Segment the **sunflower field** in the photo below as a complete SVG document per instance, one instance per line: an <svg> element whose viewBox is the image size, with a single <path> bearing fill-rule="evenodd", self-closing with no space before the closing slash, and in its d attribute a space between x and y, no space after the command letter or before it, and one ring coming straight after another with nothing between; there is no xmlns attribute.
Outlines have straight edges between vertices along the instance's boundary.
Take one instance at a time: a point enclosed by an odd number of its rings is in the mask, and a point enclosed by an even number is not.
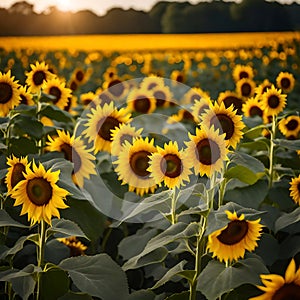
<svg viewBox="0 0 300 300"><path fill-rule="evenodd" d="M43 46L33 48L15 45L0 47L0 261L0 299L87 300L93 299L112 300L234 300L267 300L300 299L300 105L300 36L295 34L264 39L260 42L232 47L221 40L219 47L179 48L143 48L141 36L135 42L140 48L124 50L69 49L61 42L56 50L44 41ZM176 45L176 35L171 39Z"/></svg>

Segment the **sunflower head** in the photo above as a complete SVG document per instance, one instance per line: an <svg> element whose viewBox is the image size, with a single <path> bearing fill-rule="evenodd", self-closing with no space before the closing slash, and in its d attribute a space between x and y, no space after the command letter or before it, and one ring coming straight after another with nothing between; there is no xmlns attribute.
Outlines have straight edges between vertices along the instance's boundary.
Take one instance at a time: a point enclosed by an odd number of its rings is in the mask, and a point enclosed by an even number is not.
<svg viewBox="0 0 300 300"><path fill-rule="evenodd" d="M116 77L104 82L102 87L103 87L104 90L108 90L115 100L118 100L122 98L127 95L128 90L128 86L126 82L127 81L122 81L119 77Z"/></svg>
<svg viewBox="0 0 300 300"><path fill-rule="evenodd" d="M274 85L272 85L272 87L265 92L262 96L262 98L261 102L263 110L266 110L266 113L272 115L277 115L281 112L282 112L286 105L286 99L287 95L286 94L282 94L282 92L280 89L276 89Z"/></svg>
<svg viewBox="0 0 300 300"><path fill-rule="evenodd" d="M244 102L241 96L239 96L237 92L226 90L228 91L222 92L220 93L218 97L217 101L220 105L223 101L225 107L227 108L233 105L235 111L236 109L237 113L238 114L242 114L242 106Z"/></svg>
<svg viewBox="0 0 300 300"><path fill-rule="evenodd" d="M269 89L272 87L272 83L267 79L266 78L263 82L258 85L255 89L255 93L259 98L260 101L261 99L262 94L264 94Z"/></svg>
<svg viewBox="0 0 300 300"><path fill-rule="evenodd" d="M242 110L243 112L245 117L251 117L258 116L262 117L263 115L263 111L261 106L261 102L259 101L258 97L250 97L243 105Z"/></svg>
<svg viewBox="0 0 300 300"><path fill-rule="evenodd" d="M246 99L253 96L255 91L256 86L255 82L251 79L247 78L243 78L236 82L236 91L239 97Z"/></svg>
<svg viewBox="0 0 300 300"><path fill-rule="evenodd" d="M20 104L22 104L31 106L35 104L33 98L32 94L29 87L24 86L20 86L19 89L19 94L21 99Z"/></svg>
<svg viewBox="0 0 300 300"><path fill-rule="evenodd" d="M244 78L253 79L254 75L254 71L252 67L249 65L244 65L238 64L234 67L232 75L235 82L237 82L242 79Z"/></svg>
<svg viewBox="0 0 300 300"><path fill-rule="evenodd" d="M280 131L285 137L294 136L295 136L295 140L298 136L300 131L300 117L296 115L292 115L285 118L281 119L278 125L278 127Z"/></svg>
<svg viewBox="0 0 300 300"><path fill-rule="evenodd" d="M188 104L193 104L196 102L200 101L200 99L205 98L210 98L209 94L201 89L202 88L196 87L194 87L190 89L185 93L184 94L182 99L182 103L185 104L190 105Z"/></svg>
<svg viewBox="0 0 300 300"><path fill-rule="evenodd" d="M151 113L155 110L156 106L156 100L153 95L153 91L152 90L150 91L142 89L135 89L128 95L127 100L127 105L129 110L140 114L147 114Z"/></svg>
<svg viewBox="0 0 300 300"><path fill-rule="evenodd" d="M24 173L24 180L19 181L10 194L15 200L14 206L22 205L21 215L28 214L28 220L32 225L43 220L51 225L52 216L59 218L60 216L58 209L64 209L69 207L64 202L65 198L70 193L57 185L57 181L59 180L59 171L52 172L51 169L45 170L44 166L40 163L37 167L34 161L32 171L29 165L26 166L26 170Z"/></svg>
<svg viewBox="0 0 300 300"><path fill-rule="evenodd" d="M289 187L290 193L290 195L293 200L296 204L300 205L300 174L299 176L292 179L290 183L290 189Z"/></svg>
<svg viewBox="0 0 300 300"><path fill-rule="evenodd" d="M229 222L226 226L214 232L208 236L208 240L207 249L213 253L213 257L217 257L221 261L232 261L237 260L244 257L246 251L252 252L257 246L257 242L261 236L262 226L259 219L253 221L245 220L245 216L242 214L238 217L236 212L231 212L227 210L226 213Z"/></svg>
<svg viewBox="0 0 300 300"><path fill-rule="evenodd" d="M292 91L294 89L295 83L295 79L292 73L286 72L280 72L278 76L276 78L276 83L277 87L283 91L284 93L288 93Z"/></svg>
<svg viewBox="0 0 300 300"><path fill-rule="evenodd" d="M67 246L70 250L70 256L72 257L84 255L87 248L83 243L74 236L70 236L72 237L64 238L58 238L57 240Z"/></svg>
<svg viewBox="0 0 300 300"><path fill-rule="evenodd" d="M171 72L170 79L180 83L184 83L186 80L186 75L184 71L176 70L174 70Z"/></svg>

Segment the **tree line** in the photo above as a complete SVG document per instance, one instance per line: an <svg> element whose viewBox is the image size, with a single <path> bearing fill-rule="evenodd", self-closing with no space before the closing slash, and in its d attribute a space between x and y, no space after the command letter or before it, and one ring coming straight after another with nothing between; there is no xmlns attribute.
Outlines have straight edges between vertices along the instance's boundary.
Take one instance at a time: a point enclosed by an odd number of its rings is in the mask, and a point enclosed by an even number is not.
<svg viewBox="0 0 300 300"><path fill-rule="evenodd" d="M194 5L187 2L169 2L163 1L155 4L149 12L137 11L133 9L125 10L118 8L112 8L103 16L99 16L89 10L85 10L73 13L59 11L55 6L49 7L44 13L35 13L33 5L24 1L15 3L8 9L0 8L0 36L34 35L61 35L84 34L106 34L147 33L201 33L224 32L256 32L279 31L293 31L300 30L300 5L294 3L290 5L284 5L277 2L267 2L263 0L243 0L240 4L220 1L204 2Z"/></svg>

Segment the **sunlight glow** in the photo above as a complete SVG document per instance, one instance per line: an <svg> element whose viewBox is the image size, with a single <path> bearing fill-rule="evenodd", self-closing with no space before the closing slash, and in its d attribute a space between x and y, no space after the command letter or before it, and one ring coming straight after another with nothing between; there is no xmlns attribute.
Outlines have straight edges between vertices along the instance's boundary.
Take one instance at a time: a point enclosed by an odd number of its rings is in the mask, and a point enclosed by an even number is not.
<svg viewBox="0 0 300 300"><path fill-rule="evenodd" d="M71 0L57 0L55 5L56 5L57 8L61 11L68 12L66 11L71 11L73 7L72 8L72 4Z"/></svg>

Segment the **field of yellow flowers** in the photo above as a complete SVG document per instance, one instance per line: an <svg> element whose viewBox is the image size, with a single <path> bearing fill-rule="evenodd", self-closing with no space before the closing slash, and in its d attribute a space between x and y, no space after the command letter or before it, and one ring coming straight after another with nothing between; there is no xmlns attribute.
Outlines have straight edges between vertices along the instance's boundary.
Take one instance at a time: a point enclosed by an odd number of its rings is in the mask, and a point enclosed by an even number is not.
<svg viewBox="0 0 300 300"><path fill-rule="evenodd" d="M123 300L230 300L299 299L300 291L300 158L300 119L299 112L300 82L300 33L141 36L1 38L0 59L0 261L0 299Z"/></svg>

